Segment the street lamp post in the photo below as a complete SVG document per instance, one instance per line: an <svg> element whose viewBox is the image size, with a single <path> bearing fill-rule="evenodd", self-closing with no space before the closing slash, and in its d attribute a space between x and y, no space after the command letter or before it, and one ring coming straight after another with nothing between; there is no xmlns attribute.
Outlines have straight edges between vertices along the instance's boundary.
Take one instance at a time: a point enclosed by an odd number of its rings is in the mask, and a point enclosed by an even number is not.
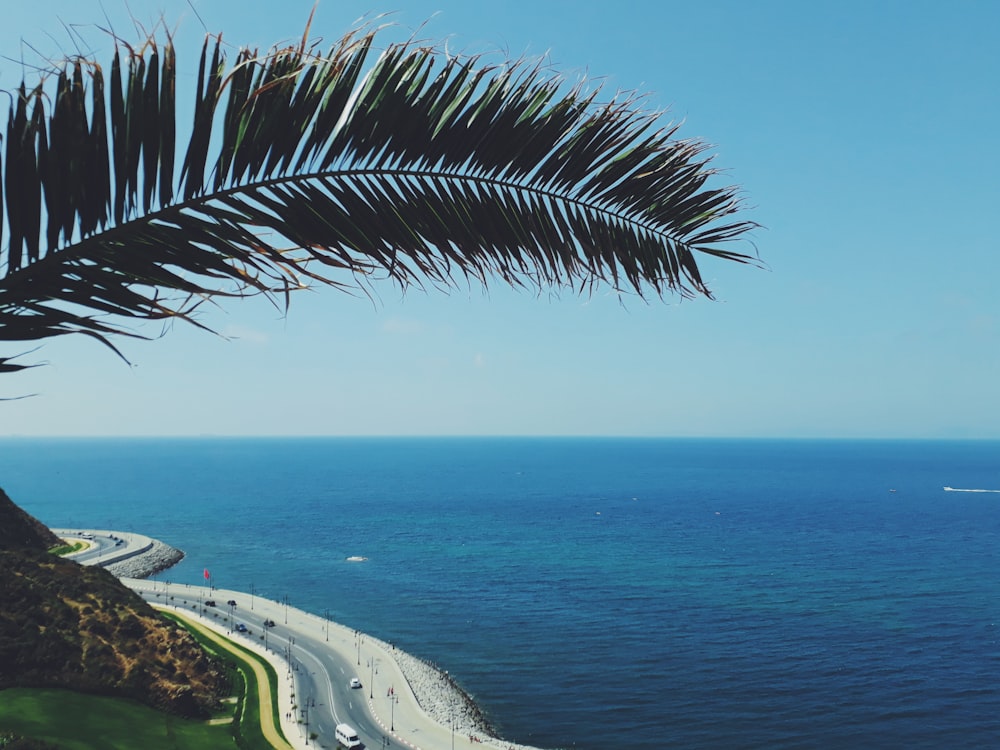
<svg viewBox="0 0 1000 750"><path fill-rule="evenodd" d="M288 598L287 594L283 596L284 609L285 615L284 624L287 625L288 621Z"/></svg>
<svg viewBox="0 0 1000 750"><path fill-rule="evenodd" d="M394 706L398 701L398 697L392 694L390 703L391 707L391 721L390 730L394 732Z"/></svg>
<svg viewBox="0 0 1000 750"><path fill-rule="evenodd" d="M375 668L375 658L373 654L370 661L371 670L370 691L370 699L373 699L373 687Z"/></svg>
<svg viewBox="0 0 1000 750"><path fill-rule="evenodd" d="M254 598L255 590L253 582L250 583L251 603L251 610L255 609L254 608Z"/></svg>
<svg viewBox="0 0 1000 750"><path fill-rule="evenodd" d="M326 623L326 641L329 642L329 629L330 613L328 607L325 611Z"/></svg>

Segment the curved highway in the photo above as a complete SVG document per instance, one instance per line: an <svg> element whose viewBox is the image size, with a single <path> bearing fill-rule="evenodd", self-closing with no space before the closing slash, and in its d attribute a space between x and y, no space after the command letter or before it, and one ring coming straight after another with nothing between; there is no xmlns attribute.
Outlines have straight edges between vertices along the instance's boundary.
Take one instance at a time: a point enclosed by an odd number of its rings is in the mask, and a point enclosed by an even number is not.
<svg viewBox="0 0 1000 750"><path fill-rule="evenodd" d="M152 542L148 537L111 531L92 530L51 529L55 534L71 544L80 541L87 543L87 547L77 552L71 553L65 556L82 564L104 566L141 553L142 549Z"/></svg>
<svg viewBox="0 0 1000 750"><path fill-rule="evenodd" d="M278 675L279 716L286 739L295 747L338 748L334 727L339 723L350 723L369 750L399 747L415 750L482 750L486 747L506 749L512 745L489 737L475 738L432 720L421 708L388 645L352 629L281 603L242 592L144 579L122 578L123 582L152 604L166 608L177 608L200 617L204 623L269 659ZM153 545L150 537L122 532L53 530L68 541L83 537L94 546L68 557L89 565L106 565L138 555ZM352 677L360 681L361 687L351 688Z"/></svg>
<svg viewBox="0 0 1000 750"><path fill-rule="evenodd" d="M374 672L362 635L353 635L351 653L362 660L361 666L346 657L342 648L332 648L328 639L331 635L340 636L343 628L282 604L240 592L138 579L121 579L151 604L197 614L236 642L267 652L285 691L279 690L279 713L286 736L292 744L324 748L336 748L335 726L339 723L347 723L354 727L367 748L388 747L403 739L384 730L370 708L374 691L365 676ZM352 677L361 680L362 688L350 688ZM394 705L386 729L396 723ZM382 659L375 654L375 670L382 666Z"/></svg>

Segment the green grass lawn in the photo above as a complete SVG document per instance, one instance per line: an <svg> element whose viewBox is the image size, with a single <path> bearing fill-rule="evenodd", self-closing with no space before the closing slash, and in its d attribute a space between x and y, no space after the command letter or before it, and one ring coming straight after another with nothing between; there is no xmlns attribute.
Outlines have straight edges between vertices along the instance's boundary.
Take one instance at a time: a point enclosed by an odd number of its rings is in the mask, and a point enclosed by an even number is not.
<svg viewBox="0 0 1000 750"><path fill-rule="evenodd" d="M272 666L257 655L234 642L230 641L227 648L221 649L218 644L206 638L196 630L189 629L190 634L208 651L220 657L237 669L242 677L241 684L233 687L242 687L235 727L239 746L244 750L274 750L261 731L260 702L258 686L250 662L251 660L261 664L267 674L272 696L271 709L275 725L281 733L277 702L278 688L277 676ZM167 611L160 611L168 618L185 627L186 622Z"/></svg>
<svg viewBox="0 0 1000 750"><path fill-rule="evenodd" d="M12 731L17 734L50 742L65 750L136 750L216 750L234 746L231 725L210 725L202 720L183 719L163 713L126 699L91 696L64 690L12 688L0 692L0 731Z"/></svg>
<svg viewBox="0 0 1000 750"><path fill-rule="evenodd" d="M271 665L232 641L223 648L196 631L190 631L203 647L225 661L237 674L232 687L239 693L236 704L228 708L226 716L235 717L236 723L210 724L203 720L182 719L125 699L93 696L66 690L13 688L0 691L0 733L8 732L53 743L63 750L191 750L211 750L237 746L245 750L268 750L273 747L261 734L258 687L249 661L256 661L265 665L272 696L277 696L277 677ZM278 708L275 700L270 708L278 725ZM185 621L165 613L171 619L183 626Z"/></svg>
<svg viewBox="0 0 1000 750"><path fill-rule="evenodd" d="M76 543L52 547L48 551L52 554L59 556L63 556L86 548L87 544L83 542L74 542Z"/></svg>

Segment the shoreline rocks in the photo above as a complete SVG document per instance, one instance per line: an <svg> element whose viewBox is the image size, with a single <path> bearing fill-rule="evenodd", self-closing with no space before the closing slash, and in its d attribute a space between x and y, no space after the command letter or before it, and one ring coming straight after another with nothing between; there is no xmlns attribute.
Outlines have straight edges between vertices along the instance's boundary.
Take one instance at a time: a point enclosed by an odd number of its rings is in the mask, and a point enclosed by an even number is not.
<svg viewBox="0 0 1000 750"><path fill-rule="evenodd" d="M408 683L419 705L426 714L443 726L451 726L454 720L454 733L477 743L485 743L504 750L537 750L532 747L502 739L475 700L456 681L449 673L382 640L366 634L366 638L379 643L383 650L395 660ZM146 578L169 568L185 557L184 552L150 537L151 545L149 549L133 557L105 566L108 571L120 578Z"/></svg>
<svg viewBox="0 0 1000 750"><path fill-rule="evenodd" d="M106 565L105 569L120 578L126 577L143 579L169 568L184 558L184 552L157 540L151 539L152 544L149 550L133 557Z"/></svg>
<svg viewBox="0 0 1000 750"><path fill-rule="evenodd" d="M431 717L444 726L449 726L454 719L455 731L460 735L485 735L494 740L496 732L480 708L466 691L460 687L447 671L442 671L428 662L371 636L365 636L370 640L376 641L398 664L421 708Z"/></svg>
<svg viewBox="0 0 1000 750"><path fill-rule="evenodd" d="M424 660L379 639L365 635L367 639L377 642L398 664L418 703L425 713L443 726L448 727L454 719L454 733L476 743L484 743L503 750L539 750L533 746L520 744L502 738L472 696L464 690L449 673Z"/></svg>

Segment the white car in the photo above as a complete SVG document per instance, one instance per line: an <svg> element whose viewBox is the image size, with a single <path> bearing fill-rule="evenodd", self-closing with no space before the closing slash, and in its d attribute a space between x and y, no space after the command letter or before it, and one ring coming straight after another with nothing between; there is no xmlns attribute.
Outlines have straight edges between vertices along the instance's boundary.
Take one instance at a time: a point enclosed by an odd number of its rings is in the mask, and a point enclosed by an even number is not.
<svg viewBox="0 0 1000 750"><path fill-rule="evenodd" d="M362 687L360 680L356 677L352 677L350 681L349 685L351 689L358 689Z"/></svg>

